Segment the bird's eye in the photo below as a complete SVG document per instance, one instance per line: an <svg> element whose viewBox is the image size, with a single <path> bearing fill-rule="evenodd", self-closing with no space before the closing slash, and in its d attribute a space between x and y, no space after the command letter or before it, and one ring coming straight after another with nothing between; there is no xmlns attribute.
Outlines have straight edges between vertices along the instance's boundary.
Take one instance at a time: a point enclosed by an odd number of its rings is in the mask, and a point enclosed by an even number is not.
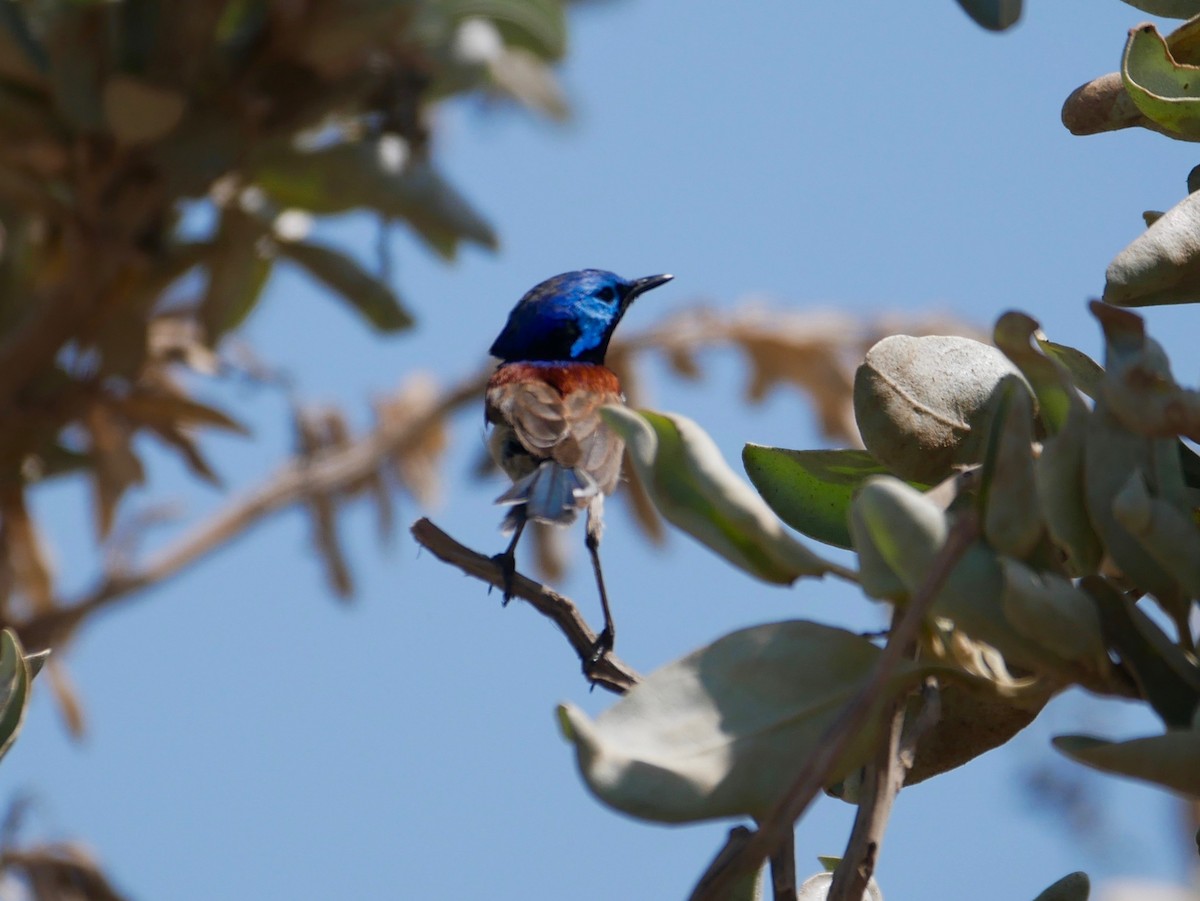
<svg viewBox="0 0 1200 901"><path fill-rule="evenodd" d="M616 295L615 289L610 286L606 286L597 293L598 299L605 302L611 302L615 299Z"/></svg>

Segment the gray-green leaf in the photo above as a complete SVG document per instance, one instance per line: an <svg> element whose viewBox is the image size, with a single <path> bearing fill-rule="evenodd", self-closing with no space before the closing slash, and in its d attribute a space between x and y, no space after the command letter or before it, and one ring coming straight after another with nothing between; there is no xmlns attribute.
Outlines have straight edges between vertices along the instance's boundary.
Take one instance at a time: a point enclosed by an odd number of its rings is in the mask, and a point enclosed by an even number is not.
<svg viewBox="0 0 1200 901"><path fill-rule="evenodd" d="M843 548L853 547L848 518L852 496L869 476L889 473L886 468L864 450L793 450L747 444L742 453L743 465L752 483L774 512L789 526L814 539Z"/></svg>
<svg viewBox="0 0 1200 901"><path fill-rule="evenodd" d="M378 330L388 332L409 328L413 324L413 320L394 291L385 283L367 271L352 258L337 250L314 242L304 241L281 241L278 245L279 255L301 266L347 302Z"/></svg>

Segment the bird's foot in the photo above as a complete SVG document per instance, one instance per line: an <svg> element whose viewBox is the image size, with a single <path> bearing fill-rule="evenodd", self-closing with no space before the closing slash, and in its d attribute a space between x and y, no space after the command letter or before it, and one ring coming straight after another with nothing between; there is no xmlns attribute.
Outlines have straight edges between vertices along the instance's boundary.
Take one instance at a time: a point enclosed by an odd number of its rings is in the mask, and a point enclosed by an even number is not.
<svg viewBox="0 0 1200 901"><path fill-rule="evenodd" d="M594 642L583 667L585 675L589 676L604 657L613 650L615 637L611 628L605 628Z"/></svg>
<svg viewBox="0 0 1200 901"><path fill-rule="evenodd" d="M515 554L508 552L492 555L491 560L500 566L502 571L503 592L502 605L506 606L514 595L513 587L516 571ZM489 586L489 594L493 587Z"/></svg>

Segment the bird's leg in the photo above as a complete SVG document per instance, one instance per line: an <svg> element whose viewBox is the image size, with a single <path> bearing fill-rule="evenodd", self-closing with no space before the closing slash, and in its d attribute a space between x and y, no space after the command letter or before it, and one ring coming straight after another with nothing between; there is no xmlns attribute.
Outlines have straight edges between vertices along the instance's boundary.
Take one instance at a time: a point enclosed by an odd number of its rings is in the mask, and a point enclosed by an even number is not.
<svg viewBox="0 0 1200 901"><path fill-rule="evenodd" d="M506 550L499 554L494 555L491 559L501 566L503 577L503 597L502 604L506 606L513 596L513 584L516 571L515 549L521 536L526 523L526 517L522 516L516 520L513 536Z"/></svg>
<svg viewBox="0 0 1200 901"><path fill-rule="evenodd" d="M604 627L595 644L589 659L585 666L585 670L590 669L607 653L613 649L615 641L615 626L612 618L599 557L599 548L603 522L602 513L603 496L598 494L589 505L586 532L586 545L592 561L604 618Z"/></svg>

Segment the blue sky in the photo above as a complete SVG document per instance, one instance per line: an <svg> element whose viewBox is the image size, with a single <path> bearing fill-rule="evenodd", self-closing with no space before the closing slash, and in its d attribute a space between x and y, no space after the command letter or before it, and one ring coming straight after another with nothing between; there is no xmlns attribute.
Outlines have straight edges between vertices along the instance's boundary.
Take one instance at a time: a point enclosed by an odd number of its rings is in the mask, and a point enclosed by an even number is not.
<svg viewBox="0 0 1200 901"><path fill-rule="evenodd" d="M563 78L577 113L566 127L468 101L440 110L436 142L443 168L496 224L504 244L497 255L469 252L448 268L400 233L394 241L398 285L420 317L419 331L380 341L329 297L282 271L246 333L264 359L292 373L304 398L342 404L359 424L368 421L369 399L420 368L448 382L478 366L513 302L537 280L567 269L596 265L631 276L670 271L678 278L633 308L626 329L702 302L728 309L751 294L794 309L831 307L857 314L945 310L985 327L1012 306L1034 313L1052 337L1097 353L1100 339L1084 303L1101 291L1107 261L1142 230L1141 211L1167 208L1183 196L1193 148L1143 131L1076 139L1058 123L1062 99L1081 82L1117 68L1126 30L1145 16L1116 0L1031 0L1024 23L1003 36L979 31L950 0L919 4L621 2L575 9ZM360 593L349 608L330 600L309 547L307 521L295 511L269 521L215 558L92 624L66 658L86 704L90 730L82 745L68 740L43 687L1 775L8 790L32 792L40 835L84 838L135 898L669 898L683 896L721 842L728 823L665 829L606 811L586 793L551 713L561 699L597 713L612 699L588 692L562 639L526 608L510 606L401 539L381 550L365 504L342 519ZM1176 810L1162 792L1096 777L1086 783L1104 813L1091 840L1032 807L1021 777L1055 759L1047 738L1065 730L1130 735L1153 728L1138 709L1070 695L1004 749L900 795L878 873L888 898L1027 899L1070 870L1179 879L1184 869ZM805 581L789 591L754 584L680 534L655 551L615 512L604 552L623 658L644 672L740 626L793 617L875 628L882 611L845 587ZM740 361L717 352L704 358L705 381L684 386L659 367L647 370L655 405L699 419L733 461L745 441L806 448L818 444L808 407L794 395L776 395L760 408L744 407ZM457 419L436 521L471 547L500 550L494 483L478 484L467 473L482 444L482 415ZM214 386L210 392L258 425L255 442L216 438L207 443L232 489L255 484L290 447L286 401L276 393ZM84 587L93 571L84 487L67 483L38 497L65 586ZM798 827L800 872L843 847L853 809L825 799ZM180 497L190 517L219 507L222 495L190 485L173 459L153 457L153 489L132 503ZM1194 383L1192 308L1148 310L1150 328L1173 353L1179 378ZM349 216L323 233L370 259L375 238L370 222ZM590 573L579 565L560 586L596 617ZM422 512L406 498L399 517L405 525ZM576 563L583 564L582 535L570 535Z"/></svg>

